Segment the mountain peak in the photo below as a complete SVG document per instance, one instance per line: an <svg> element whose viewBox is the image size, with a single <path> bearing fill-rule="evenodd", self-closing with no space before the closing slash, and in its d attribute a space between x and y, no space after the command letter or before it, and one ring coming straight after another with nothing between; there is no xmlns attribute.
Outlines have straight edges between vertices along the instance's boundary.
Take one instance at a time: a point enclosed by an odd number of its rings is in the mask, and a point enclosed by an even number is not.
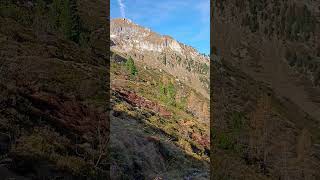
<svg viewBox="0 0 320 180"><path fill-rule="evenodd" d="M127 19L121 18L111 20L110 28L111 50L128 58L130 55L135 61L155 69L163 70L176 77L188 84L206 97L209 97L209 57L200 53L192 47L179 42L169 35L161 35L149 29L139 25Z"/></svg>
<svg viewBox="0 0 320 180"><path fill-rule="evenodd" d="M132 20L131 20L127 18L115 18L110 20L114 22L119 22L132 23Z"/></svg>
<svg viewBox="0 0 320 180"><path fill-rule="evenodd" d="M111 31L110 36L114 44L118 44L118 48L121 48L123 52L134 51L145 51L161 53L167 51L171 51L180 55L184 57L189 57L193 59L198 59L205 60L209 61L209 57L203 55L199 53L196 49L192 47L179 42L172 37L168 35L162 35L152 31L148 28L139 25L135 23L128 19L122 18L116 18L111 20L111 24L110 31Z"/></svg>

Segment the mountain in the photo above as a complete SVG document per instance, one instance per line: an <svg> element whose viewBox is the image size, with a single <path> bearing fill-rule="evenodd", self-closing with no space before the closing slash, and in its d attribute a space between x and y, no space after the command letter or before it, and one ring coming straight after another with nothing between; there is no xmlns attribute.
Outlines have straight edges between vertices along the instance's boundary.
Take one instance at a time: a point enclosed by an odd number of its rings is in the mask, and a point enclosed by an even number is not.
<svg viewBox="0 0 320 180"><path fill-rule="evenodd" d="M107 105L108 96L107 79L109 73L106 67L108 62L107 45L108 40L106 36L108 27L104 10L98 10L109 5L104 1L69 1L73 6L64 3L65 1L40 1L1 1L0 6L0 107L0 169L1 179L109 179L109 170L106 147L109 131ZM70 24L78 24L80 20L81 30L69 29ZM75 36L69 36L69 30L75 34L79 33L84 38L80 40ZM61 9L72 12L70 16L58 14ZM91 16L87 17L88 12Z"/></svg>
<svg viewBox="0 0 320 180"><path fill-rule="evenodd" d="M111 174L115 179L124 179L128 178L141 179L209 179L209 169L210 141L209 136L210 132L209 123L209 58L198 53L194 48L182 44L170 37L157 34L126 19L112 19L110 28L111 48L111 84L112 92L111 103L112 107L110 128L112 133L110 138Z"/></svg>
<svg viewBox="0 0 320 180"><path fill-rule="evenodd" d="M299 2L292 0L285 0L274 2L258 1L254 2L248 1L234 3L230 1L217 1L215 10L216 14L214 22L215 30L214 37L218 51L227 60L234 65L247 72L257 80L262 81L270 85L279 94L290 99L311 116L320 121L319 100L320 96L319 79L319 62L320 33L319 24L319 2L315 1L307 1ZM231 11L235 12L232 15Z"/></svg>
<svg viewBox="0 0 320 180"><path fill-rule="evenodd" d="M161 35L151 31L150 29L142 27L134 23L127 19L112 19L110 25L111 49L126 56L131 56L138 62L142 62L147 66L163 70L176 77L180 81L192 87L204 96L209 98L209 79L210 74L209 67L210 62L208 56L201 54L191 47L176 41L172 37L165 35Z"/></svg>
<svg viewBox="0 0 320 180"><path fill-rule="evenodd" d="M319 67L318 57L319 19L319 1L296 1L292 0L270 1L239 1L223 0L214 2L212 9L213 26L211 39L213 52L217 54L220 60L215 62L212 67L213 101L213 117L211 133L211 176L215 179L319 179L320 175L317 170L320 166L319 132L320 114L318 75Z"/></svg>

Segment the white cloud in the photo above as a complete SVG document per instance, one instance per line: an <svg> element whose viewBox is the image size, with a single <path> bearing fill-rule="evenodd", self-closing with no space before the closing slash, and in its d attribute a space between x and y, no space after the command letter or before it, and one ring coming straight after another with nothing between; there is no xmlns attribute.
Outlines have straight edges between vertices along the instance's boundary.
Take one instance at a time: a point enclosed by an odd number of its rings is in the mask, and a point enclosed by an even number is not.
<svg viewBox="0 0 320 180"><path fill-rule="evenodd" d="M124 0L118 0L119 8L120 6L120 11L122 18L125 18L125 5L123 1Z"/></svg>

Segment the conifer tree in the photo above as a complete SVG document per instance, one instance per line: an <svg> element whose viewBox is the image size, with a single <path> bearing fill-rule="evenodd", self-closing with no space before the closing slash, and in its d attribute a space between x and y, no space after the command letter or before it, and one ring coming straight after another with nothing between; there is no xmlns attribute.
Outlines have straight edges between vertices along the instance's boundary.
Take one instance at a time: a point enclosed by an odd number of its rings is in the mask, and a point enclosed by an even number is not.
<svg viewBox="0 0 320 180"><path fill-rule="evenodd" d="M50 7L50 13L49 11L50 19L51 29L53 30L57 30L60 25L60 16L63 2L60 1L62 0L53 0L53 1Z"/></svg>
<svg viewBox="0 0 320 180"><path fill-rule="evenodd" d="M126 63L126 66L129 71L131 75L136 75L138 72L134 63L133 59L130 57L129 58Z"/></svg>
<svg viewBox="0 0 320 180"><path fill-rule="evenodd" d="M78 43L79 43L80 35L80 20L78 12L76 0L70 0L70 14L71 22L70 39L75 42Z"/></svg>
<svg viewBox="0 0 320 180"><path fill-rule="evenodd" d="M70 8L70 0L65 0L62 5L62 8L59 20L61 27L60 25L60 29L64 35L66 39L71 39L71 35L72 23Z"/></svg>

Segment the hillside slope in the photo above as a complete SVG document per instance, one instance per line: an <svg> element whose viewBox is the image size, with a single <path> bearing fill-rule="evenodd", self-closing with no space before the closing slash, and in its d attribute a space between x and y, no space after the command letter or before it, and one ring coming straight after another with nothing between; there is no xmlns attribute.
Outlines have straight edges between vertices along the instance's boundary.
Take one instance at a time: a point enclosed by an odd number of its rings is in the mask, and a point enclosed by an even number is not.
<svg viewBox="0 0 320 180"><path fill-rule="evenodd" d="M214 95L218 94L213 102L215 115L212 122L211 129L211 149L212 175L213 179L286 179L319 179L318 169L320 165L319 154L319 122L300 109L301 108L288 99L280 96L265 84L255 80L224 61L215 65L215 71L217 76L213 82L216 86L213 90Z"/></svg>
<svg viewBox="0 0 320 180"><path fill-rule="evenodd" d="M209 121L204 120L202 113L197 113L196 105L209 104L208 100L194 90L181 83L177 83L171 75L163 71L161 72L155 68L144 68L144 64L135 63L138 75L132 75L126 66L128 60L114 52L111 59L111 79L112 95L111 102L112 106L111 119L111 137L110 141L112 169L111 176L115 179L152 179L156 178L173 179L209 179L209 174L208 170L210 149L209 148ZM170 84L175 95L172 96L166 93L170 91ZM200 111L208 111L205 109Z"/></svg>
<svg viewBox="0 0 320 180"><path fill-rule="evenodd" d="M109 178L109 170L106 147L108 140L109 129L107 111L108 90L106 85L108 72L107 65L107 52L105 46L101 42L106 35L107 25L104 18L101 23L102 14L97 11L90 17L98 23L91 27L83 17L87 11L82 7L78 10L79 4L72 6L55 6L47 1L1 1L0 8L0 107L0 169L1 179L13 178L18 179L90 179ZM65 25L57 26L47 19L54 19L58 17L51 13L55 8L78 9L73 15L80 18L83 24L81 34L86 37L86 41L79 41L75 38L70 37L66 32L60 30L70 26ZM85 3L89 6L107 6L104 1L80 1L72 1L80 4ZM62 22L64 18L56 21ZM65 19L70 18L65 15Z"/></svg>
<svg viewBox="0 0 320 180"><path fill-rule="evenodd" d="M182 44L170 37L157 34L126 19L112 19L111 24L111 75L112 99L110 152L111 156L111 173L114 179L154 179L158 178L167 179L209 179L209 158L210 154L209 125L209 57L199 54L194 48Z"/></svg>
<svg viewBox="0 0 320 180"><path fill-rule="evenodd" d="M209 124L209 57L199 54L194 48L180 43L168 36L163 36L136 24L127 19L112 19L110 28L111 50L111 74L112 100L110 149L111 155L111 176L116 179L209 179L209 159L210 153Z"/></svg>
<svg viewBox="0 0 320 180"><path fill-rule="evenodd" d="M288 98L315 119L320 120L320 107L319 100L320 96L319 81L319 55L319 39L320 35L319 20L319 2L315 1L304 1L300 2L292 0L272 1L230 1L216 1L214 24L215 30L213 34L214 42L219 54L232 64L248 74L256 80L261 81L266 83L280 95Z"/></svg>
<svg viewBox="0 0 320 180"><path fill-rule="evenodd" d="M125 56L130 56L139 62L143 62L145 65L150 67L164 70L178 79L182 82L192 87L204 96L209 98L209 78L210 74L209 69L209 57L198 52L193 48L187 45L181 43L166 35L161 35L154 32L149 29L142 27L127 19L112 19L110 25L111 49Z"/></svg>
<svg viewBox="0 0 320 180"><path fill-rule="evenodd" d="M214 117L211 126L211 145L212 179L320 179L318 170L320 165L319 150L319 105L318 101L319 87L317 83L318 66L317 41L319 34L319 28L317 18L317 1L236 1L223 0L214 2L213 15L212 52L218 54L220 60L212 66L213 79L212 84Z"/></svg>

